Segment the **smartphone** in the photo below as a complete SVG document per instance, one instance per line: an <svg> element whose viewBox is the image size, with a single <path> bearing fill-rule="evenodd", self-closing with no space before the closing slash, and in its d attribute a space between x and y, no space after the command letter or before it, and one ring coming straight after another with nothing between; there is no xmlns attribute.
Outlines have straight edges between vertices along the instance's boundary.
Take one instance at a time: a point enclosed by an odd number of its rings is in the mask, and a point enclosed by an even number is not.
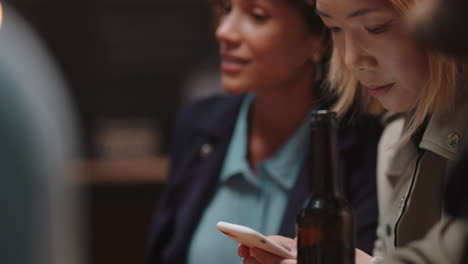
<svg viewBox="0 0 468 264"><path fill-rule="evenodd" d="M219 221L216 225L217 229L239 243L240 243L250 248L259 248L278 256L283 258L290 259L295 259L296 257L287 249L256 231L248 227L240 225Z"/></svg>

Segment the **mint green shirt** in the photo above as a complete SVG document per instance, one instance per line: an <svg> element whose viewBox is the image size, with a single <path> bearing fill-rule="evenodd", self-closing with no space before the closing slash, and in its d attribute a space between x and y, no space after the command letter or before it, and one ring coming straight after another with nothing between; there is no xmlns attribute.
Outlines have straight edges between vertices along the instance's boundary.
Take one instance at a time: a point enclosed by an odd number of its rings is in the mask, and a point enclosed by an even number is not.
<svg viewBox="0 0 468 264"><path fill-rule="evenodd" d="M252 171L247 160L248 132L248 113L255 95L251 94L243 100L233 134L221 172L217 191L212 200L204 212L190 244L188 256L188 264L241 264L241 259L237 254L237 243L216 229L216 222L223 221L247 226L267 235L278 234L288 200L287 194L293 187L301 169L308 145L309 139L308 127L305 122L287 142L270 158L258 164L257 177Z"/></svg>

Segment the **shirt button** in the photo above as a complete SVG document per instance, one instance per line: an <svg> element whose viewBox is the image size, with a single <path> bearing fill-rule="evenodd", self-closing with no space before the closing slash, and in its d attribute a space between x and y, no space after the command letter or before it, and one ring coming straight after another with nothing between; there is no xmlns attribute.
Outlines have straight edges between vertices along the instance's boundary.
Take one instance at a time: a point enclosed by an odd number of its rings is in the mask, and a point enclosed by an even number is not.
<svg viewBox="0 0 468 264"><path fill-rule="evenodd" d="M386 233L387 236L390 237L392 233L392 229L390 225L391 224L387 224L385 229Z"/></svg>
<svg viewBox="0 0 468 264"><path fill-rule="evenodd" d="M405 197L404 195L400 202L399 206L400 210L403 206L405 201Z"/></svg>
<svg viewBox="0 0 468 264"><path fill-rule="evenodd" d="M458 144L460 140L460 138L458 134L456 133L450 133L448 136L447 143L450 147L455 148Z"/></svg>
<svg viewBox="0 0 468 264"><path fill-rule="evenodd" d="M212 151L212 147L211 144L207 143L203 144L200 150L200 155L202 158L206 158Z"/></svg>

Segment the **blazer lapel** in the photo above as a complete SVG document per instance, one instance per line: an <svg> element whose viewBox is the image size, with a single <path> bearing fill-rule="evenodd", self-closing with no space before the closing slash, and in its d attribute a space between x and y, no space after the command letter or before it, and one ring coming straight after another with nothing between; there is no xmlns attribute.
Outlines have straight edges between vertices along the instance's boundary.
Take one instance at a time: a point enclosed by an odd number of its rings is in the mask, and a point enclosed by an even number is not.
<svg viewBox="0 0 468 264"><path fill-rule="evenodd" d="M296 233L295 227L295 223L296 217L310 191L309 188L309 183L310 167L308 162L309 158L309 155L306 155L305 163L302 168L299 176L294 186L290 191L288 200L288 204L286 208L280 229L279 234L280 235L288 237L295 237Z"/></svg>
<svg viewBox="0 0 468 264"><path fill-rule="evenodd" d="M202 120L197 124L194 133L194 137L188 154L183 163L180 164L180 168L176 168L181 177L176 177L182 181L177 184L178 188L177 193L180 193L183 198L177 202L179 209L174 219L176 222L177 234L170 243L175 246L170 251L168 258L175 261L170 263L185 263L191 239L196 229L205 209L209 204L217 189L220 174L237 118L237 114L243 97L228 97L220 100Z"/></svg>

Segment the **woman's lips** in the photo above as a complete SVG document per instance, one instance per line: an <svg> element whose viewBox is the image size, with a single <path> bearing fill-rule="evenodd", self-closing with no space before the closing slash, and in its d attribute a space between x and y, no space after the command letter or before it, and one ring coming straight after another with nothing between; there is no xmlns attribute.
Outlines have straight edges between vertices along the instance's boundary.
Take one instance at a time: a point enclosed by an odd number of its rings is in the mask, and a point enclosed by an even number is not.
<svg viewBox="0 0 468 264"><path fill-rule="evenodd" d="M222 56L221 66L221 70L225 73L237 73L241 71L243 67L245 67L249 62L249 60L231 56Z"/></svg>
<svg viewBox="0 0 468 264"><path fill-rule="evenodd" d="M392 84L382 85L383 86L376 85L372 85L366 86L368 85L363 85L364 87L368 89L369 94L375 97L379 97L384 95L386 94L394 87L395 83L390 83Z"/></svg>

